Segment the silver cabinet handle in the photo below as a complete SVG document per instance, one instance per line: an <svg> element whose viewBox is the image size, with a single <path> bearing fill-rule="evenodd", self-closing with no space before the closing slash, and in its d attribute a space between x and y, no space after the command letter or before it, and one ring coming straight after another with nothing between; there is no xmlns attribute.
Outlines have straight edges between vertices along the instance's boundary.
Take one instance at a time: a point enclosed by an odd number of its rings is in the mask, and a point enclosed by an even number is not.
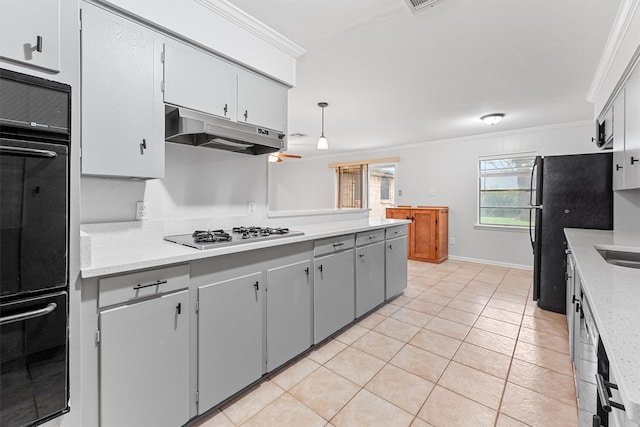
<svg viewBox="0 0 640 427"><path fill-rule="evenodd" d="M334 249L335 248L339 247L344 246L344 243L342 242L334 244L333 245Z"/></svg>
<svg viewBox="0 0 640 427"><path fill-rule="evenodd" d="M48 314L54 311L57 307L57 303L50 303L44 308L35 310L4 317L0 318L0 325L3 325L13 323L30 319L43 316Z"/></svg>
<svg viewBox="0 0 640 427"><path fill-rule="evenodd" d="M4 154L36 157L53 158L57 157L57 153L49 150L45 150L28 148L7 146L0 146L0 154Z"/></svg>
<svg viewBox="0 0 640 427"><path fill-rule="evenodd" d="M43 50L43 37L38 35L37 37L36 44L36 51L38 52L42 52Z"/></svg>
<svg viewBox="0 0 640 427"><path fill-rule="evenodd" d="M165 280L156 280L158 281L143 284L139 284L133 287L134 290L137 290L149 287L158 286L164 284L165 284L169 281Z"/></svg>

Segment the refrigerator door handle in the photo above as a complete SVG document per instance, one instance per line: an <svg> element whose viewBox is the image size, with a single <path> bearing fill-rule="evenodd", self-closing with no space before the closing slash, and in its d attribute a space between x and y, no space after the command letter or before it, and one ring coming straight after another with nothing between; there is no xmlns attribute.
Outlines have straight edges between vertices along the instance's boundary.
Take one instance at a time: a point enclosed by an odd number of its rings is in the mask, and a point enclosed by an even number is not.
<svg viewBox="0 0 640 427"><path fill-rule="evenodd" d="M543 206L542 205L538 205L534 206L532 204L529 208L529 233L532 249L535 249L534 246L535 243L533 235L533 230L534 226L532 224L532 215L534 211L538 209L542 210Z"/></svg>
<svg viewBox="0 0 640 427"><path fill-rule="evenodd" d="M537 161L533 166L532 168L530 182L530 189L529 202L529 206L534 206L533 202L534 184L534 179L535 173L537 166Z"/></svg>

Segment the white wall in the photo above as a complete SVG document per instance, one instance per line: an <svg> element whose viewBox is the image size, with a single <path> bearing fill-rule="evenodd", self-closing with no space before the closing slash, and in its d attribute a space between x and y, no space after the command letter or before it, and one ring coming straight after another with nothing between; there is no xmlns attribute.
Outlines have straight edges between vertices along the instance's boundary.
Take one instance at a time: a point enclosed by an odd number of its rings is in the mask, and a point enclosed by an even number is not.
<svg viewBox="0 0 640 427"><path fill-rule="evenodd" d="M136 201L146 201L149 205L149 219L214 217L247 215L247 202L252 201L256 202L256 214L267 214L267 155L254 156L170 143L166 143L165 178L146 181L89 177L83 177L81 184L81 223L92 223L130 221L135 220Z"/></svg>
<svg viewBox="0 0 640 427"><path fill-rule="evenodd" d="M614 229L618 230L640 232L640 189L633 190L615 191L614 193Z"/></svg>
<svg viewBox="0 0 640 427"><path fill-rule="evenodd" d="M335 169L329 168L327 159L323 158L301 161L297 159L285 159L282 163L269 163L269 204L270 210L335 209Z"/></svg>
<svg viewBox="0 0 640 427"><path fill-rule="evenodd" d="M314 159L283 162L272 166L270 186L276 209L291 209L297 206L317 209L334 207L334 186L332 170L327 167L329 162L359 160L391 156L400 156L397 173L397 187L403 194L396 199L398 205L449 205L449 237L456 237L456 245L449 246L449 254L453 257L490 261L510 265L531 266L533 261L528 232L475 228L477 209L477 156L534 151L542 155L557 155L596 152L596 147L591 141L594 126L588 121L448 140L395 148L382 151L354 153L337 158L329 156ZM433 190L435 195L429 196L429 190Z"/></svg>

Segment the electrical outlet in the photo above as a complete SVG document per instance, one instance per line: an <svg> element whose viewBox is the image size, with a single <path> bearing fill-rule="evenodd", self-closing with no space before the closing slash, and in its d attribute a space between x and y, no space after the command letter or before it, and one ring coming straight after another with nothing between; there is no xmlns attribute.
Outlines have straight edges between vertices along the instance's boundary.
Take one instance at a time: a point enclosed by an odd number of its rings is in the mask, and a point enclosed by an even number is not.
<svg viewBox="0 0 640 427"><path fill-rule="evenodd" d="M398 196L402 196L403 194L403 193L402 189L399 189L398 192Z"/></svg>
<svg viewBox="0 0 640 427"><path fill-rule="evenodd" d="M139 201L136 204L136 220L145 220L149 218L149 202Z"/></svg>
<svg viewBox="0 0 640 427"><path fill-rule="evenodd" d="M451 245L455 245L456 244L456 240L455 237L451 237L450 239L450 243Z"/></svg>
<svg viewBox="0 0 640 427"><path fill-rule="evenodd" d="M248 214L253 215L256 213L256 202L254 201L249 201L247 204L247 210Z"/></svg>
<svg viewBox="0 0 640 427"><path fill-rule="evenodd" d="M429 196L435 196L436 193L434 189L429 189L428 192Z"/></svg>

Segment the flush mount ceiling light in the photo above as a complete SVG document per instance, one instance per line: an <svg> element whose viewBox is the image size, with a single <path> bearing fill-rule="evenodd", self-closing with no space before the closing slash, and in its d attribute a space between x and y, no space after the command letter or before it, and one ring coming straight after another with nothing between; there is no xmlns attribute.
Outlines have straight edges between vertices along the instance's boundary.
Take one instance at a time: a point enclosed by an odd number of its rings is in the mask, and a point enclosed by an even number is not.
<svg viewBox="0 0 640 427"><path fill-rule="evenodd" d="M328 145L328 141L324 134L324 110L328 105L328 103L324 102L319 102L318 105L322 110L322 130L321 135L317 142L317 149L320 150L326 150L329 148Z"/></svg>
<svg viewBox="0 0 640 427"><path fill-rule="evenodd" d="M488 114L481 117L479 118L487 125L493 126L501 122L505 115L506 114L500 113L491 113L493 114Z"/></svg>

